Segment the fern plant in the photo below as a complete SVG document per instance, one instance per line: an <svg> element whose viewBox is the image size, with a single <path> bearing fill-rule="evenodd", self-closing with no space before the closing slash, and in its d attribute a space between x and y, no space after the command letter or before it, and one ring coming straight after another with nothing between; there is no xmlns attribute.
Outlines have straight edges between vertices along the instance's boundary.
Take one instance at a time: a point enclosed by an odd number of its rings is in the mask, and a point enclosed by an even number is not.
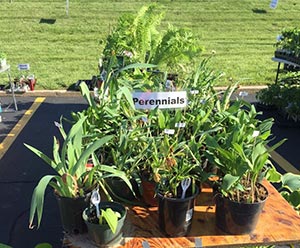
<svg viewBox="0 0 300 248"><path fill-rule="evenodd" d="M157 4L151 4L147 6L143 6L135 16L131 14L125 14L119 18L117 25L111 34L107 37L105 47L102 55L108 59L112 56L119 55L124 56L127 61L126 65L130 63L149 63L159 65L162 70L169 71L174 71L183 70L185 64L190 64L194 60L198 58L203 49L199 44L198 38L188 29L179 28L169 25L166 31L159 28L164 14L162 7Z"/></svg>
<svg viewBox="0 0 300 248"><path fill-rule="evenodd" d="M124 55L124 52L131 52L135 62L145 62L147 52L151 50L156 47L159 40L159 33L157 28L160 24L164 14L157 4L152 4L147 6L143 6L139 11L135 17L133 14L125 14L120 17L116 26L112 33L108 36L106 40L106 44L103 53L104 57L109 57L113 55Z"/></svg>

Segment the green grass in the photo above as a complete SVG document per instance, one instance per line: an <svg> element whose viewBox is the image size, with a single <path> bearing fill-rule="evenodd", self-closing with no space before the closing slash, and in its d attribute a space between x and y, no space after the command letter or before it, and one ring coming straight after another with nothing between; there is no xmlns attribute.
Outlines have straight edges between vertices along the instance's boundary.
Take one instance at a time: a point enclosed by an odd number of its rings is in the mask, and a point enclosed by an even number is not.
<svg viewBox="0 0 300 248"><path fill-rule="evenodd" d="M31 71L38 79L37 89L60 89L67 88L79 79L89 79L98 73L97 65L102 49L101 40L105 38L121 14L127 12L135 12L143 5L153 1L122 1L70 0L69 16L66 16L65 7L65 1L18 1L0 0L0 50L8 54L7 59L12 68L12 76L18 75L17 64L22 63L30 63ZM200 35L201 43L205 48L204 57L208 56L212 50L217 51L211 63L212 68L225 72L225 76L220 84L225 85L229 83L228 79L239 82L244 85L260 85L274 82L277 64L271 61L274 51L274 44L277 36L284 27L296 27L300 22L300 2L296 0L279 0L278 7L274 10L269 8L270 0L200 0L188 1L176 0L172 1L160 0L166 11L163 27L170 23L177 26L191 28L196 34ZM40 23L41 18L56 20L54 24ZM7 80L4 74L0 74L0 84Z"/></svg>

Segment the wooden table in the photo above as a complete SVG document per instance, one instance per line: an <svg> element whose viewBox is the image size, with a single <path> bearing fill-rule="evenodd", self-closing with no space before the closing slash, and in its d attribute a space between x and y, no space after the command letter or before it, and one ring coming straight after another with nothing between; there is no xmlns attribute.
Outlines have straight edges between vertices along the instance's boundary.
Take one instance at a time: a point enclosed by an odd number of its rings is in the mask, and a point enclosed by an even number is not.
<svg viewBox="0 0 300 248"><path fill-rule="evenodd" d="M159 230L157 218L158 219L157 207L153 207L147 208L136 206L129 208L125 226L124 227L124 238L122 244L117 246L126 248L143 247L142 244L146 240L150 247L211 247L239 247L249 245L295 244L296 243L300 244L300 217L289 204L277 191L269 182L264 182L269 191L269 197L266 202L264 210L260 217L257 227L252 234L242 235L230 235L223 232L218 229L215 224L215 207L212 202L212 190L209 188L204 188L197 199L191 231L187 237L169 238L167 237ZM75 247L82 247L80 246L72 246Z"/></svg>

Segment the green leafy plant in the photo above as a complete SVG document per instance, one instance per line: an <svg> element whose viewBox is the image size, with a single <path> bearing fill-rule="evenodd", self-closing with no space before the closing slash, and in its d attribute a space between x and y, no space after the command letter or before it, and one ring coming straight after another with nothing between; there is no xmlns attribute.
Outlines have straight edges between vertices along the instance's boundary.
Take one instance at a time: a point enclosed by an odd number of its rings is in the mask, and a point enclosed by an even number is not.
<svg viewBox="0 0 300 248"><path fill-rule="evenodd" d="M286 173L281 176L281 185L279 189L278 189L281 194L294 208L298 213L299 215L300 209L300 175L298 175L291 173Z"/></svg>
<svg viewBox="0 0 300 248"><path fill-rule="evenodd" d="M116 26L111 34L107 38L105 47L103 51L104 57L109 57L115 54L118 55L123 55L129 52L132 54L132 60L136 62L145 62L147 52L157 45L159 38L159 33L157 27L160 23L163 17L163 13L161 9L157 4L151 4L141 8L136 15L130 14L126 14L120 17Z"/></svg>
<svg viewBox="0 0 300 248"><path fill-rule="evenodd" d="M108 208L106 209L101 209L101 214L99 218L99 224L102 225L102 224L107 223L110 227L113 233L117 232L116 231L118 218L122 217L121 216L119 212L116 212L111 209L112 208Z"/></svg>
<svg viewBox="0 0 300 248"><path fill-rule="evenodd" d="M256 97L260 103L264 104L266 106L274 106L278 107L282 106L282 100L281 96L282 86L279 84L269 84L267 88L261 89L256 95Z"/></svg>
<svg viewBox="0 0 300 248"><path fill-rule="evenodd" d="M199 44L198 38L188 29L178 28L169 25L166 31L158 29L164 14L161 7L157 4L151 4L141 8L136 15L132 15L126 14L120 17L116 26L111 34L107 38L105 42L105 47L103 51L104 60L108 61L111 56L119 55L124 57L125 65L132 63L149 63L159 65L159 67L167 71L174 70L179 70L183 72L187 69L186 65L189 65L198 58L203 49ZM116 66L118 63L114 63Z"/></svg>
<svg viewBox="0 0 300 248"><path fill-rule="evenodd" d="M60 148L58 139L54 136L53 149L53 159L50 158L42 152L35 148L27 144L24 144L25 146L49 165L56 171L57 175L47 175L41 178L38 184L35 188L32 196L29 222L31 228L35 214L37 214L38 222L38 227L40 226L43 210L45 191L48 185L54 189L55 193L61 196L75 198L83 195L94 187L95 183L93 176L86 167L87 162L91 157L94 152L110 140L113 136L105 136L92 143L85 139L83 135L82 125L86 118L82 118L75 123L67 134L64 131L62 125L59 125L59 129L64 139L61 149Z"/></svg>
<svg viewBox="0 0 300 248"><path fill-rule="evenodd" d="M113 209L108 207L109 208L101 209L100 208L100 213L99 217L96 217L95 209L94 208L90 208L86 209L87 210L83 212L83 219L95 224L103 225L107 224L113 233L116 233L118 222L118 221L121 217L121 213L117 212L119 211L114 211Z"/></svg>
<svg viewBox="0 0 300 248"><path fill-rule="evenodd" d="M296 27L292 28L284 28L281 33L280 39L275 43L275 45L278 49L282 49L287 51L297 56L299 56L300 54L300 29Z"/></svg>
<svg viewBox="0 0 300 248"><path fill-rule="evenodd" d="M249 106L251 109L237 108L241 102L236 102L224 113L226 117L223 122L224 128L217 134L207 136L206 141L207 148L206 155L210 162L216 165L219 169L219 190L225 196L239 202L252 202L257 201L257 196L259 195L258 184L264 176L268 176L269 181L278 179L278 175L269 158L272 151L282 144L286 140L282 140L271 147L265 147L270 140L271 130L273 119L268 119L261 121L257 118L257 113L253 105Z"/></svg>
<svg viewBox="0 0 300 248"><path fill-rule="evenodd" d="M149 169L154 181L157 183L157 190L164 195L170 197L178 198L180 197L177 191L181 181L186 178L190 178L193 179L193 188L195 185L195 180L199 177L195 171L198 166L200 166L200 162L194 157L188 146L184 141L178 143L178 140L170 138L166 135L162 137L153 137L149 138L148 152L145 156L145 160L142 160L144 165ZM190 163L193 157L193 163Z"/></svg>
<svg viewBox="0 0 300 248"><path fill-rule="evenodd" d="M198 122L198 118L190 119L185 118L185 113L181 110L174 110L170 111L156 109L149 111L144 124L146 132L145 152L141 155L144 156L140 159L141 169L147 175L149 179L156 182L158 192L169 197L180 197L180 193L178 189L182 180L189 178L192 180L192 184L193 192L195 192L196 181L205 181L209 175L203 171L201 149L207 133L214 132L218 129L201 130L202 121Z"/></svg>
<svg viewBox="0 0 300 248"><path fill-rule="evenodd" d="M170 24L166 32L162 35L160 43L152 53L154 54L149 53L149 63L156 64L161 68L167 71L175 71L177 72L181 70L181 67L185 66L187 62L191 65L191 61L195 58L199 56L203 49L201 47L198 40L190 30L182 28L177 28L171 25Z"/></svg>

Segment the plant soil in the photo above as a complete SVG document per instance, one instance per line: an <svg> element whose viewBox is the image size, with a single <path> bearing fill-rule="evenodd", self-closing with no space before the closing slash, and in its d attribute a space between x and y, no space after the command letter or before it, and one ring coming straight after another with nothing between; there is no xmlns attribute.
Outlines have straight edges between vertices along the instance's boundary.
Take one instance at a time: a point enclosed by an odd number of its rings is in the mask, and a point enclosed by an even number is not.
<svg viewBox="0 0 300 248"><path fill-rule="evenodd" d="M250 184L249 182L246 186L246 182L243 182L243 183L245 190L243 191L235 191L230 195L230 199L237 202L244 203L255 202L259 202L263 201L267 198L268 194L268 193L264 186L260 184L256 184L255 186L254 193L254 198L251 202L250 199L252 199L252 189Z"/></svg>

